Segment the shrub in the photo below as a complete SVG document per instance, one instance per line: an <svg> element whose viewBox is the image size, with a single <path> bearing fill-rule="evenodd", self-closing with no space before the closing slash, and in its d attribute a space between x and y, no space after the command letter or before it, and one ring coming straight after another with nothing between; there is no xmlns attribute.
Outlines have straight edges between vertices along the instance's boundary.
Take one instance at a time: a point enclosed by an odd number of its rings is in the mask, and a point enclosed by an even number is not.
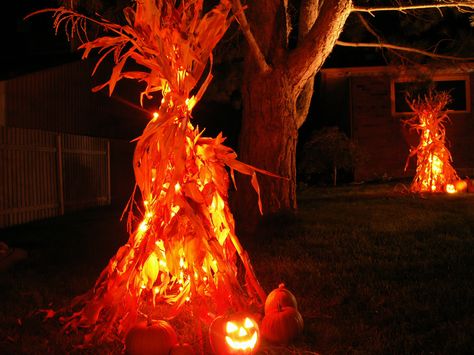
<svg viewBox="0 0 474 355"><path fill-rule="evenodd" d="M342 173L349 174L364 157L358 146L341 131L336 127L327 127L313 132L308 140L304 145L300 161L298 167L298 173L302 182L311 183L322 180L326 182L331 181L334 186L337 184L338 174Z"/></svg>

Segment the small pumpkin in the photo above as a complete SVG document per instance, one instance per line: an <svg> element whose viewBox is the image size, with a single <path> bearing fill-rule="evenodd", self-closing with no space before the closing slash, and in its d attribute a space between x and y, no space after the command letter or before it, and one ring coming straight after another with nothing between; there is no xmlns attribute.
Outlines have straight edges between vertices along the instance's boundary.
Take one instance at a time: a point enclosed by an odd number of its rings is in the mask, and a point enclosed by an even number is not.
<svg viewBox="0 0 474 355"><path fill-rule="evenodd" d="M209 331L210 343L215 354L220 355L224 355L237 354L241 355L246 354L253 354L258 350L260 342L260 333L258 325L252 316L246 313L235 313L227 316L220 316L214 319L210 326Z"/></svg>
<svg viewBox="0 0 474 355"><path fill-rule="evenodd" d="M177 343L177 336L175 331L169 323L163 320L160 320L152 323L146 322L141 322L131 327L126 336L125 341L125 345L126 353L130 355L168 355L173 345Z"/></svg>
<svg viewBox="0 0 474 355"><path fill-rule="evenodd" d="M286 345L295 338L298 334L302 332L304 325L303 318L296 308L292 307L279 307L276 311L270 312L264 316L261 326L262 330L262 337L275 344Z"/></svg>
<svg viewBox="0 0 474 355"><path fill-rule="evenodd" d="M193 348L190 344L186 343L178 343L172 346L169 354L172 355L194 355L195 353Z"/></svg>
<svg viewBox="0 0 474 355"><path fill-rule="evenodd" d="M454 183L454 187L457 192L463 192L467 191L468 185L468 184L466 180L459 180Z"/></svg>
<svg viewBox="0 0 474 355"><path fill-rule="evenodd" d="M270 292L266 299L264 307L265 314L278 310L278 307L292 307L297 309L297 301L294 295L286 288L284 283L280 283L277 289Z"/></svg>

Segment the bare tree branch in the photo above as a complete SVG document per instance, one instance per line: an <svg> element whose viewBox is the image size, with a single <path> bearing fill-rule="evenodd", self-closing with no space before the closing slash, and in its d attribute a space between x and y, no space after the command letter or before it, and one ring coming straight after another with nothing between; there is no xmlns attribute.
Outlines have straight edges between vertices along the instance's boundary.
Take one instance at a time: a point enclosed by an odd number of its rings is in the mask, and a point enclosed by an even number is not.
<svg viewBox="0 0 474 355"><path fill-rule="evenodd" d="M401 51L415 53L434 58L443 59L462 61L469 61L474 60L474 57L460 57L445 55L438 54L423 50L415 48L396 45L384 43L375 43L353 42L349 42L341 41L337 40L335 44L340 46L351 47L379 48L384 48Z"/></svg>
<svg viewBox="0 0 474 355"><path fill-rule="evenodd" d="M371 27L367 21L363 16L361 13L357 13L359 19L365 29L376 38L379 43L383 42L383 41L379 34Z"/></svg>
<svg viewBox="0 0 474 355"><path fill-rule="evenodd" d="M315 22L319 14L319 10L322 0L302 0L300 6L300 12L298 28L298 43L300 44L306 36ZM314 73L308 80L304 86L302 91L297 98L295 108L296 112L295 116L297 128L300 128L306 119L308 114L314 89Z"/></svg>
<svg viewBox="0 0 474 355"><path fill-rule="evenodd" d="M300 12L298 24L298 37L299 43L305 37L313 25L319 14L320 0L302 0L300 6Z"/></svg>
<svg viewBox="0 0 474 355"><path fill-rule="evenodd" d="M357 15L360 21L366 30L376 38L378 43L380 44L384 43L384 41L380 35L373 29L364 17L362 13L357 13ZM408 57L407 57L403 55L399 51L392 49L387 48L393 55L397 56L400 60L410 62L413 64L417 64L415 62ZM382 53L383 58L384 57L385 61L387 61L384 54Z"/></svg>
<svg viewBox="0 0 474 355"><path fill-rule="evenodd" d="M340 34L352 8L352 0L325 0L320 8L320 13L309 32L296 48L289 54L288 59L285 65L288 69L296 93L299 93L310 77L314 75L321 67L327 57L331 52L334 45Z"/></svg>
<svg viewBox="0 0 474 355"><path fill-rule="evenodd" d="M412 10L433 9L450 8L454 8L463 9L461 8L470 9L474 9L474 1L470 0L463 1L444 3L438 3L419 5L396 6L386 7L361 7L355 6L352 8L352 12L363 12L368 13L374 16L373 12L394 11L404 12Z"/></svg>
<svg viewBox="0 0 474 355"><path fill-rule="evenodd" d="M249 25L240 0L232 0L232 8L235 16L246 39L251 51L255 57L257 64L262 72L265 73L270 72L272 69L268 64L251 30Z"/></svg>
<svg viewBox="0 0 474 355"><path fill-rule="evenodd" d="M291 16L288 10L288 0L282 0L281 2L282 4L284 21L285 45L281 48L286 50L288 47L289 37L292 30Z"/></svg>

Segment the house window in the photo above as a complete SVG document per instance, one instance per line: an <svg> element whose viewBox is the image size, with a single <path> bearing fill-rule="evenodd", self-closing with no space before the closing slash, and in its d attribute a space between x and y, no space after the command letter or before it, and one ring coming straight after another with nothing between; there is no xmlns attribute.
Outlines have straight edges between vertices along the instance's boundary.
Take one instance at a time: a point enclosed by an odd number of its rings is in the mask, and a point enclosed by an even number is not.
<svg viewBox="0 0 474 355"><path fill-rule="evenodd" d="M438 91L444 91L449 93L451 97L451 101L447 106L447 110L450 112L465 113L470 112L470 91L469 78L466 74L460 76L438 77L434 77L430 83L424 82L411 81L410 79L401 79L392 81L391 86L392 114L407 114L412 112L406 100L407 93L411 94L412 97L417 97L426 94L431 87Z"/></svg>

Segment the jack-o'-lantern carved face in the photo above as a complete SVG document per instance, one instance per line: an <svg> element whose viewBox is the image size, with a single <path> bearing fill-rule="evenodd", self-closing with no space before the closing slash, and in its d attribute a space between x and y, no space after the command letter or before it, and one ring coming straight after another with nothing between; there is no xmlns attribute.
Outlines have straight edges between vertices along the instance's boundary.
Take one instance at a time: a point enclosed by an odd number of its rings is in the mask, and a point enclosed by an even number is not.
<svg viewBox="0 0 474 355"><path fill-rule="evenodd" d="M226 334L225 338L226 342L231 348L245 350L254 348L256 344L258 339L258 335L255 322L247 316L242 323L244 324L239 324L233 321L228 321L226 324Z"/></svg>
<svg viewBox="0 0 474 355"><path fill-rule="evenodd" d="M227 317L219 317L215 319L210 328L210 341L215 353L219 355L228 354L254 354L258 348L260 340L259 328L257 323L252 318L247 315L235 314Z"/></svg>

